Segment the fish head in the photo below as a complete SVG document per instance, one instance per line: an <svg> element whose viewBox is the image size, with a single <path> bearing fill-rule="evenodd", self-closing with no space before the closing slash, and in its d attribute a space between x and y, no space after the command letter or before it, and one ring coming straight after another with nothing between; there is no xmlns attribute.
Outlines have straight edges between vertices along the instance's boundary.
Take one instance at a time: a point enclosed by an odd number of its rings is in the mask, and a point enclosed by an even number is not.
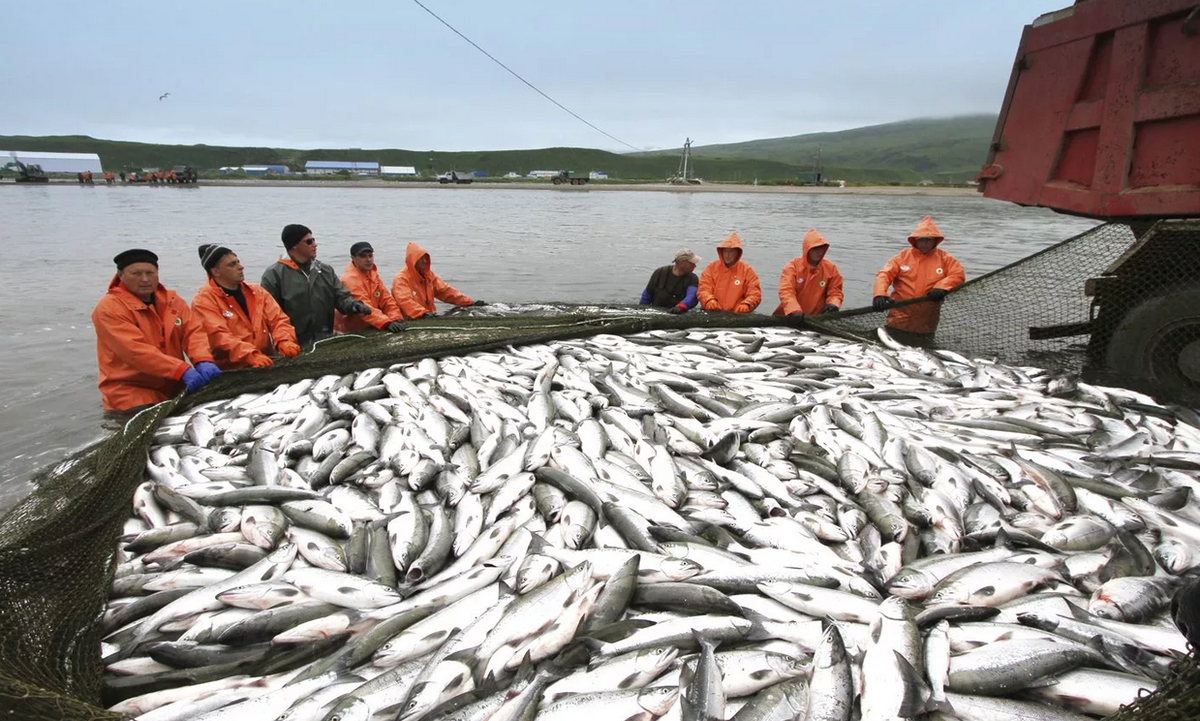
<svg viewBox="0 0 1200 721"><path fill-rule="evenodd" d="M670 646L645 649L639 652L636 658L635 667L639 672L657 674L664 670L674 662L679 653L679 648Z"/></svg>
<svg viewBox="0 0 1200 721"><path fill-rule="evenodd" d="M372 712L369 704L361 698L349 698L340 703L324 717L324 721L369 721ZM279 719L286 718L286 714Z"/></svg>
<svg viewBox="0 0 1200 721"><path fill-rule="evenodd" d="M651 687L644 690L638 695L638 704L644 709L657 717L662 716L668 712L674 704L679 694L679 685L674 685L667 686Z"/></svg>
<svg viewBox="0 0 1200 721"><path fill-rule="evenodd" d="M911 607L907 600L899 596L893 595L881 602L878 607L880 616L892 620L903 621L913 619L913 612Z"/></svg>
<svg viewBox="0 0 1200 721"><path fill-rule="evenodd" d="M704 570L700 564L693 560L684 558L668 557L661 562L660 569L662 573L673 581L681 581L696 576Z"/></svg>
<svg viewBox="0 0 1200 721"><path fill-rule="evenodd" d="M928 600L927 607L941 605L961 605L969 602L970 593L966 586L960 583L952 583L935 590Z"/></svg>
<svg viewBox="0 0 1200 721"><path fill-rule="evenodd" d="M1119 605L1104 596L1099 596L1090 602L1088 608L1089 613L1104 619L1120 621L1124 620L1124 615Z"/></svg>
<svg viewBox="0 0 1200 721"><path fill-rule="evenodd" d="M887 582L886 590L890 595L911 600L919 600L929 595L934 589L933 581L921 571L913 569L903 569Z"/></svg>

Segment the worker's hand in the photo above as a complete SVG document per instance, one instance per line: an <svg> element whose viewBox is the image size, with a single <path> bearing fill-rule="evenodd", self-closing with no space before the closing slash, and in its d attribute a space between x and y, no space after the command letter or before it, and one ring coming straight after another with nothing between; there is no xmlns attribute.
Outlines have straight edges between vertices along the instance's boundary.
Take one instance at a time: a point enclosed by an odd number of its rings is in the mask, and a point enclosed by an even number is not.
<svg viewBox="0 0 1200 721"><path fill-rule="evenodd" d="M277 349L281 356L292 358L296 357L300 354L301 350L300 346L296 343L289 341L282 341L277 344Z"/></svg>
<svg viewBox="0 0 1200 721"><path fill-rule="evenodd" d="M747 314L751 312L751 307L747 304L743 303L739 303L734 310L735 313L743 314Z"/></svg>
<svg viewBox="0 0 1200 721"><path fill-rule="evenodd" d="M438 317L438 313L435 311L428 311L419 318L423 318L421 319L428 318L434 318Z"/></svg>
<svg viewBox="0 0 1200 721"><path fill-rule="evenodd" d="M891 298L882 295L873 297L872 306L873 310L878 311L883 311L895 304Z"/></svg>
<svg viewBox="0 0 1200 721"><path fill-rule="evenodd" d="M349 305L350 314L367 315L371 313L371 307L365 303L359 300L354 300Z"/></svg>
<svg viewBox="0 0 1200 721"><path fill-rule="evenodd" d="M689 309L684 304L678 304L668 309L668 313L677 315L685 313Z"/></svg>
<svg viewBox="0 0 1200 721"><path fill-rule="evenodd" d="M391 333L396 333L403 332L406 328L405 324L400 321L392 321L383 326L382 330Z"/></svg>
<svg viewBox="0 0 1200 721"><path fill-rule="evenodd" d="M193 392L203 387L207 382L200 372L193 368L188 368L183 375L181 379L185 386L188 392Z"/></svg>
<svg viewBox="0 0 1200 721"><path fill-rule="evenodd" d="M221 371L214 363L204 361L195 364L195 370L203 377L205 385L221 375Z"/></svg>
<svg viewBox="0 0 1200 721"><path fill-rule="evenodd" d="M714 299L703 304L703 309L707 311L716 311L720 308L718 304Z"/></svg>
<svg viewBox="0 0 1200 721"><path fill-rule="evenodd" d="M804 313L800 311L796 311L788 314L785 319L787 324L792 327L801 327L804 323Z"/></svg>
<svg viewBox="0 0 1200 721"><path fill-rule="evenodd" d="M932 288L926 295L927 298L937 301L939 301L945 298L949 291L939 288Z"/></svg>
<svg viewBox="0 0 1200 721"><path fill-rule="evenodd" d="M273 361L268 356L256 351L249 356L246 361L251 368L265 368L273 365Z"/></svg>
<svg viewBox="0 0 1200 721"><path fill-rule="evenodd" d="M478 307L482 307L488 305L486 301L478 299L473 301L472 306Z"/></svg>
<svg viewBox="0 0 1200 721"><path fill-rule="evenodd" d="M827 304L821 309L821 314L837 312L840 310L839 306L832 304Z"/></svg>

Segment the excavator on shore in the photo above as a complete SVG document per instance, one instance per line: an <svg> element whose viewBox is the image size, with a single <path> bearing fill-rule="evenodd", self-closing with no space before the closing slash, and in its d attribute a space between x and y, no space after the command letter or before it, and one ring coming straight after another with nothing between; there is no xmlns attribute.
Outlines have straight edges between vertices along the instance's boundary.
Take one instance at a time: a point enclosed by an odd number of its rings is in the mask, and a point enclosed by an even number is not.
<svg viewBox="0 0 1200 721"><path fill-rule="evenodd" d="M1078 0L1074 5L1038 18L1024 30L986 162L977 178L983 196L1125 225L1130 242L1122 255L1080 287L1062 287L1059 293L1087 295L1090 314L1071 323L1029 329L1030 339L1086 338L1085 375L1146 390L1169 400L1200 400L1200 0Z"/></svg>
<svg viewBox="0 0 1200 721"><path fill-rule="evenodd" d="M0 170L5 171L11 171L15 173L15 182L20 183L48 183L49 179L40 166L35 164L26 164L21 162L14 154L10 161L3 166Z"/></svg>

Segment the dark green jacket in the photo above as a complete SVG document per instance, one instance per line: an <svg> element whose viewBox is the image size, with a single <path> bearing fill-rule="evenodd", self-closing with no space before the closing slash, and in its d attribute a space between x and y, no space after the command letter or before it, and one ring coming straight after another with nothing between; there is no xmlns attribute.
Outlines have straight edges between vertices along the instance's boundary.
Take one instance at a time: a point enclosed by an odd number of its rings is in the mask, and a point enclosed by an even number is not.
<svg viewBox="0 0 1200 721"><path fill-rule="evenodd" d="M291 258L284 258L267 268L262 277L261 285L273 297L288 316L296 331L297 341L306 351L313 342L332 335L335 308L346 314L352 314L351 306L356 300L331 267L314 258L306 270L302 270Z"/></svg>

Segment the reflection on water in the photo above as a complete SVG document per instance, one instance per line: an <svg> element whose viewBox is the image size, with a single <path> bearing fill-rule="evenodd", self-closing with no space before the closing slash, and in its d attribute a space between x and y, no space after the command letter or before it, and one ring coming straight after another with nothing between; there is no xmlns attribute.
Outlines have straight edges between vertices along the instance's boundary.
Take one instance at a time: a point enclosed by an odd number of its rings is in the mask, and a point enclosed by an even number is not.
<svg viewBox="0 0 1200 721"><path fill-rule="evenodd" d="M196 246L216 242L237 251L252 282L281 254L280 229L289 222L308 224L318 239L319 257L340 272L348 262L348 247L358 240L372 241L385 283L402 267L405 242L418 241L431 253L435 272L473 297L496 301L635 301L653 268L670 262L678 247L691 246L706 263L715 257L715 244L736 229L746 245L745 260L758 270L765 294L760 313L776 307L779 270L798 250L806 229L816 226L832 244L828 257L839 265L846 279L846 307L867 304L874 273L906 243L906 236L924 214L932 214L947 238L944 248L962 260L969 277L1000 267L1092 226L1089 221L972 197L494 190L483 188L396 189L324 188L2 186L0 190L0 217L5 218L6 272L0 287L0 379L0 508L24 490L29 472L61 458L65 451L101 436L94 339L89 316L113 273L112 256L129 247L147 247L159 254L161 281L189 301L204 279Z"/></svg>

